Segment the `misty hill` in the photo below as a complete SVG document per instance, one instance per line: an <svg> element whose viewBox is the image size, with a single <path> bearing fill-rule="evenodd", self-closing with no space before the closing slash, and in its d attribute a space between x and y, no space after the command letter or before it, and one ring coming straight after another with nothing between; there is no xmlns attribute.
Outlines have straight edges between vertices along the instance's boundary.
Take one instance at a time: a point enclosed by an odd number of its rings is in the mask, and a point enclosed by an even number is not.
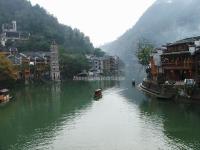
<svg viewBox="0 0 200 150"><path fill-rule="evenodd" d="M23 42L18 42L14 44L20 49L18 50L45 50L49 50L50 43L54 40L62 47L69 52L76 53L86 53L91 52L94 48L88 37L81 32L77 29L73 29L68 26L60 24L55 17L49 14L46 10L42 8L38 5L32 6L30 2L25 0L0 0L0 26L5 23L9 23L13 20L17 20L17 26L19 31L23 31L28 32L31 34L29 41ZM8 45L12 43L8 43Z"/></svg>
<svg viewBox="0 0 200 150"><path fill-rule="evenodd" d="M163 44L184 38L194 36L200 35L200 15L199 11L200 9L199 0L157 0L143 15L135 25L115 41L108 44L102 46L102 49L112 54L116 54L120 56L125 60L130 60L135 58L134 54L137 46L138 40L145 39L151 42L157 46L161 46Z"/></svg>

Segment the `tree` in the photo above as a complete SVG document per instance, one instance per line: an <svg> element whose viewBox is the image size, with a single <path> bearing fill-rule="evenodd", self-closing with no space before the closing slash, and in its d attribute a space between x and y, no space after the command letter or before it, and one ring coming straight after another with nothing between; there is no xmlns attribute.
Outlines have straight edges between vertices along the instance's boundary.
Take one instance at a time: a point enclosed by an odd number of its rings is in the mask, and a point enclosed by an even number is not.
<svg viewBox="0 0 200 150"><path fill-rule="evenodd" d="M88 70L89 68L89 63L85 56L84 55L76 54L71 54L71 55L64 53L66 54L61 55L60 60L60 65L61 75L63 79L72 79L74 75L78 75L77 74L82 72L84 70Z"/></svg>
<svg viewBox="0 0 200 150"><path fill-rule="evenodd" d="M106 53L99 48L95 48L94 51L94 55L98 57L103 57L105 54Z"/></svg>
<svg viewBox="0 0 200 150"><path fill-rule="evenodd" d="M153 44L149 42L146 40L142 39L141 41L140 39L137 45L137 48L136 55L140 64L144 66L148 66L149 65L150 57L151 53L153 52L154 48Z"/></svg>
<svg viewBox="0 0 200 150"><path fill-rule="evenodd" d="M9 82L10 83L11 81L15 81L17 78L17 70L9 60L2 54L0 54L0 84L1 82L0 86L2 86L4 84Z"/></svg>

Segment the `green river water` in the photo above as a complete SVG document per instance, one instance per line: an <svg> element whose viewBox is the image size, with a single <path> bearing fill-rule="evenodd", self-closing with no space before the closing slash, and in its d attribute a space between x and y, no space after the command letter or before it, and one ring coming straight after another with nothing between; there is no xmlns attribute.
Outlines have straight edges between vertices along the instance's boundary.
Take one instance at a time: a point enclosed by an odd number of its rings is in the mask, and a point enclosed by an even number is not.
<svg viewBox="0 0 200 150"><path fill-rule="evenodd" d="M21 87L12 90L13 99L9 102L5 104L0 104L0 150L33 150L37 149L74 150L136 150L177 149L200 149L200 105L191 104L177 103L170 101L160 101L146 96L135 88L131 86L131 81L126 80L119 82L110 81L98 82L66 82L59 84L46 84L44 85L38 84ZM94 89L103 87L103 98L98 101L92 99Z"/></svg>

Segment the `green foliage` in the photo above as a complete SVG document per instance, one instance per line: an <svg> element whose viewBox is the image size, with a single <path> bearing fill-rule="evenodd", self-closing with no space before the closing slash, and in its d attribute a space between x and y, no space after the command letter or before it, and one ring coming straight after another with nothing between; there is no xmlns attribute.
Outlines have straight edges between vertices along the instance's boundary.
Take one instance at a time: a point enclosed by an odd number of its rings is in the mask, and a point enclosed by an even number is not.
<svg viewBox="0 0 200 150"><path fill-rule="evenodd" d="M65 48L61 46L59 48L60 63L61 75L63 79L72 79L74 75L76 75L84 70L89 70L91 66L84 54L89 54L87 53L94 54L99 57L103 56L106 53L101 50L102 49L96 48L95 49L95 50L91 52L86 51L82 50L82 52L74 51L73 52L68 49L69 50L65 50Z"/></svg>
<svg viewBox="0 0 200 150"><path fill-rule="evenodd" d="M19 31L30 32L31 36L29 41L24 41L13 43L19 50L26 51L26 50L31 51L38 51L36 50L48 51L51 43L54 39L59 45L62 45L68 52L83 53L88 53L93 52L94 48L88 37L81 32L77 29L73 29L68 26L60 24L55 17L51 15L38 5L32 6L30 2L25 0L0 0L0 25L4 23L9 23L13 20L17 20L17 27Z"/></svg>
<svg viewBox="0 0 200 150"><path fill-rule="evenodd" d="M98 57L101 57L105 55L105 52L103 51L99 48L95 48L94 51L94 55Z"/></svg>
<svg viewBox="0 0 200 150"><path fill-rule="evenodd" d="M148 66L150 60L150 56L153 51L154 47L152 44L147 41L143 39L138 42L138 47L136 53L136 55L140 64L144 66Z"/></svg>
<svg viewBox="0 0 200 150"><path fill-rule="evenodd" d="M67 79L72 79L74 75L76 75L82 71L84 70L88 70L89 69L89 65L88 61L84 55L76 54L70 54L72 55L67 54L63 54L62 56L61 54L60 60L60 64L61 74L62 78Z"/></svg>
<svg viewBox="0 0 200 150"><path fill-rule="evenodd" d="M14 81L16 80L17 76L17 71L16 69L12 64L4 55L0 55L0 84L1 82L0 86L4 86L2 85L5 84L9 83L9 84Z"/></svg>

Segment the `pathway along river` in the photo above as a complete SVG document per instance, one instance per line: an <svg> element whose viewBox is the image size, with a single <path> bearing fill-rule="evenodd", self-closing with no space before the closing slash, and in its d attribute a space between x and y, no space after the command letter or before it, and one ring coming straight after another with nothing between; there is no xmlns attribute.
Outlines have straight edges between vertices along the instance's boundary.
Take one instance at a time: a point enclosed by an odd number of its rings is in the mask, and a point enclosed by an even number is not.
<svg viewBox="0 0 200 150"><path fill-rule="evenodd" d="M143 150L168 149L200 149L200 105L188 104L178 104L174 102L169 102L155 100L148 97L141 93L136 89L131 87L131 81L114 82L106 81L104 82L68 82L60 84L33 85L17 88L14 92L14 99L8 103L0 105L0 149L3 150L9 149L18 150L52 149L61 150L128 150L139 149ZM95 102L92 98L94 88L103 87L103 98Z"/></svg>

